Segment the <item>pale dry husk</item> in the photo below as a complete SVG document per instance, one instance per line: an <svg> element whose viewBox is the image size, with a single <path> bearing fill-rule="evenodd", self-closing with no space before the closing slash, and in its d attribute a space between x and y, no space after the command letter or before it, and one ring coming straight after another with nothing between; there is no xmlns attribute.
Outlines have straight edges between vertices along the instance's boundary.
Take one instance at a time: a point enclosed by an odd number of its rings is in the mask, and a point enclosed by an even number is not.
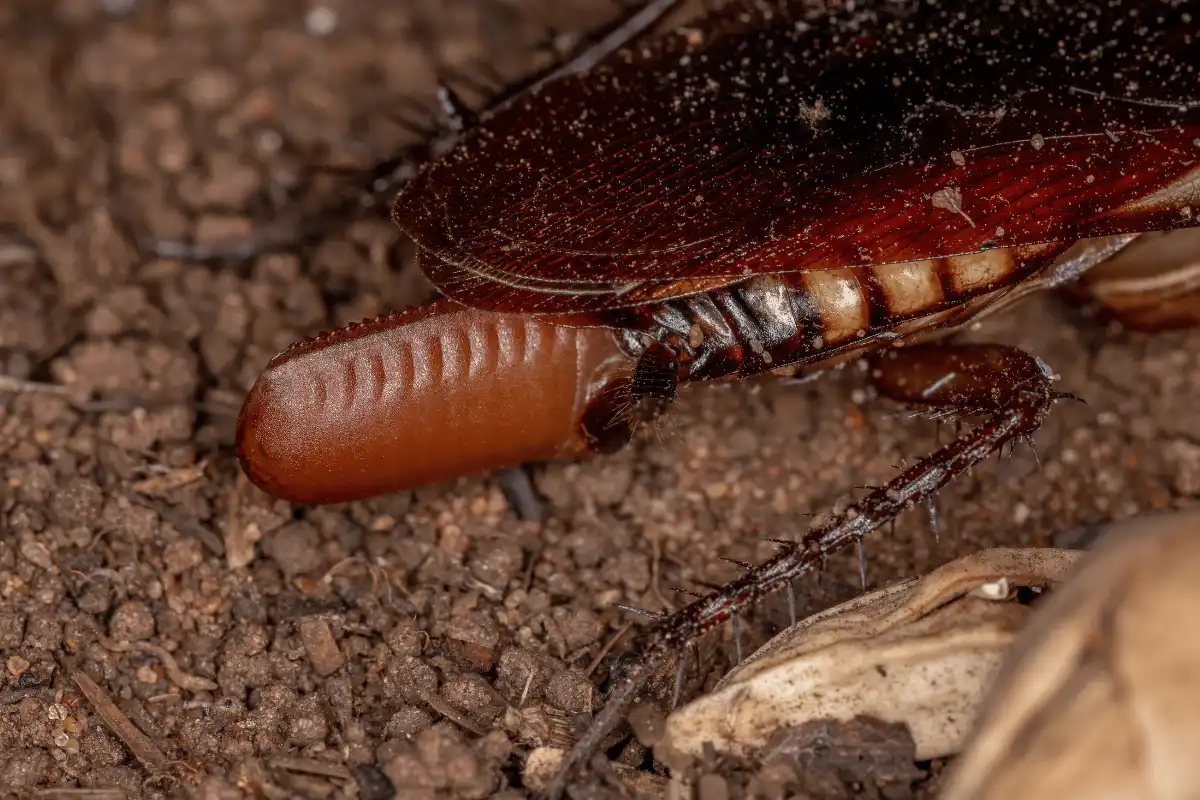
<svg viewBox="0 0 1200 800"><path fill-rule="evenodd" d="M1065 586L1039 608L1018 638L979 709L978 725L953 766L941 796L945 800L987 800L1020 797L1024 800L1124 799L1177 800L1200 797L1200 512L1145 517L1113 527Z"/></svg>
<svg viewBox="0 0 1200 800"><path fill-rule="evenodd" d="M978 704L1013 639L1033 610L1012 599L1013 589L1024 586L1051 587L1062 581L1083 553L1056 549L991 549L952 562L925 576L873 592L808 618L783 631L723 678L714 691L684 706L668 716L665 748L698 758L707 742L717 751L744 757L761 752L773 735L818 720L850 720L860 714L909 726L919 760L957 753L972 723Z"/></svg>
<svg viewBox="0 0 1200 800"><path fill-rule="evenodd" d="M524 765L523 780L526 787L536 793L544 792L560 770L567 753L565 749L549 746L534 748L527 757ZM667 787L667 781L660 776L618 763L614 762L610 765L612 773L621 783L630 797L648 799L664 797Z"/></svg>

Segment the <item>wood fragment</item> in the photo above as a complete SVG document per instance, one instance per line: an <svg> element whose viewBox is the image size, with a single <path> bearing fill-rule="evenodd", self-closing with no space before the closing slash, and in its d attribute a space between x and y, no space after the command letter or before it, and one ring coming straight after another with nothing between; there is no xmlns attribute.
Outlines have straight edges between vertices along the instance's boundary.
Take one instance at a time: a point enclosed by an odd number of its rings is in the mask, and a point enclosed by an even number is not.
<svg viewBox="0 0 1200 800"><path fill-rule="evenodd" d="M166 773L169 762L165 754L120 711L107 692L85 673L77 668L69 668L69 674L76 685L106 725L122 742L134 757L148 770L154 773Z"/></svg>
<svg viewBox="0 0 1200 800"><path fill-rule="evenodd" d="M5 375L0 375L0 392L15 394L51 394L72 399L74 394L70 387L58 384L25 380Z"/></svg>
<svg viewBox="0 0 1200 800"><path fill-rule="evenodd" d="M196 463L185 467L170 470L163 474L155 475L134 483L131 488L138 493L145 495L163 495L174 489L194 483L201 479L207 466L207 460L202 460Z"/></svg>
<svg viewBox="0 0 1200 800"><path fill-rule="evenodd" d="M492 669L497 656L496 652L492 647L475 642L471 642L460 639L449 637L445 642L446 651L456 657L464 660L485 671Z"/></svg>
<svg viewBox="0 0 1200 800"><path fill-rule="evenodd" d="M301 773L346 780L351 780L353 776L348 769L340 765L312 758L280 756L270 759L268 763L271 768L291 772Z"/></svg>
<svg viewBox="0 0 1200 800"><path fill-rule="evenodd" d="M308 617L301 620L298 625L301 641L315 672L323 678L337 672L345 664L345 659L338 646L328 622L320 617Z"/></svg>
<svg viewBox="0 0 1200 800"><path fill-rule="evenodd" d="M600 664L604 658L612 649L620 638L626 634L633 626L633 622L626 622L616 633L612 635L590 662L584 672L585 677L591 675Z"/></svg>
<svg viewBox="0 0 1200 800"><path fill-rule="evenodd" d="M488 732L451 707L436 693L422 692L420 698L435 711L475 735L482 736Z"/></svg>

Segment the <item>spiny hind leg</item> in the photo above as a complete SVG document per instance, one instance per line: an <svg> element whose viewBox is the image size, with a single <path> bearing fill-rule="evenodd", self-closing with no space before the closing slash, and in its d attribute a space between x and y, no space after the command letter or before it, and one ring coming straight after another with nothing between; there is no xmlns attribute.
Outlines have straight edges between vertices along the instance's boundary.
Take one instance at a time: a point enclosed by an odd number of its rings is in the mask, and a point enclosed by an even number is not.
<svg viewBox="0 0 1200 800"><path fill-rule="evenodd" d="M861 542L864 536L895 519L901 513L926 501L945 485L1012 441L1029 436L1041 425L1055 400L1071 397L1052 388L1056 376L1043 362L1014 348L995 345L917 346L879 360L876 380L883 393L898 400L931 407L950 406L987 417L980 424L934 452L803 536L800 541L778 540L779 553L759 565L745 565L742 575L698 597L686 606L669 614L629 608L654 619L638 660L617 680L604 706L566 757L547 794L552 798L562 797L571 779L621 721L646 684L674 660L683 668L683 652L704 634L728 622L735 622L740 614L774 592L789 591L798 577L820 569L829 555Z"/></svg>
<svg viewBox="0 0 1200 800"><path fill-rule="evenodd" d="M887 349L867 358L872 385L880 395L939 421L953 421L957 435L964 418L992 415L1013 407L1031 390L1041 391L1059 379L1043 361L1017 348L996 343L960 343L930 342ZM927 494L924 500L934 541L940 541L937 510L932 494ZM860 541L858 547L861 581L865 591L867 568L865 555ZM1037 459L1031 430L1020 435ZM1066 393L1055 392L1056 397L1078 399Z"/></svg>

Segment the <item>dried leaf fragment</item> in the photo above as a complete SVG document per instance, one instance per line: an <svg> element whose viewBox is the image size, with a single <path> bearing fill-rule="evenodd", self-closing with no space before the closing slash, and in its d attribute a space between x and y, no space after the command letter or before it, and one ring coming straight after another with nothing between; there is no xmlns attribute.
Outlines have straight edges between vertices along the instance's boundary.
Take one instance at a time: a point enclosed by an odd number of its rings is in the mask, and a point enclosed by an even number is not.
<svg viewBox="0 0 1200 800"><path fill-rule="evenodd" d="M952 769L941 797L945 800L988 800L1005 797L1040 798L1195 798L1200 787L1200 620L1200 511L1150 516L1123 523L1110 530L1063 588L1036 611L1013 646L979 712L978 725Z"/></svg>
<svg viewBox="0 0 1200 800"><path fill-rule="evenodd" d="M1103 318L1115 320L1128 328L1144 331L1190 328L1200 324L1200 229L1185 229L1175 231L1141 234L1119 253L1089 270L1077 281L1063 286L1067 293L1079 302L1095 305Z"/></svg>
<svg viewBox="0 0 1200 800"><path fill-rule="evenodd" d="M912 732L918 760L956 753L969 729L977 705L1015 635L1032 610L1011 600L1011 591L999 591L997 587L1050 586L1063 579L1080 554L1075 551L1051 549L988 549L945 565L929 575L873 592L808 618L781 633L723 678L713 692L682 707L668 717L666 747L699 758L707 742L718 751L745 757L762 750L774 734L822 719L846 721L861 715L906 724Z"/></svg>
<svg viewBox="0 0 1200 800"><path fill-rule="evenodd" d="M540 747L531 751L526 760L523 775L524 784L535 792L544 792L559 771L567 751L551 747ZM615 762L611 762L611 768L631 797L649 799L666 797L668 783L664 778Z"/></svg>
<svg viewBox="0 0 1200 800"><path fill-rule="evenodd" d="M976 224L965 212L962 206L963 196L961 190L956 187L947 187L935 191L930 197L931 203L934 207L960 214L973 228Z"/></svg>

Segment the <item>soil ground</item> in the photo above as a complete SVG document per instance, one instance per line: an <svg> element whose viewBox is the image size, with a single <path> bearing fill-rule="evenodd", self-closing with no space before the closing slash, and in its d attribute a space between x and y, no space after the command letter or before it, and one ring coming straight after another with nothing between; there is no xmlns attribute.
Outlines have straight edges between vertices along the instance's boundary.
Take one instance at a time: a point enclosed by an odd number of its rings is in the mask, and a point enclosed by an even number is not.
<svg viewBox="0 0 1200 800"><path fill-rule="evenodd" d="M668 588L730 579L736 568L717 556L756 562L774 551L764 538L801 535L807 517L934 448L936 427L871 399L854 367L809 383L685 387L677 411L617 456L533 470L544 506L542 522L520 520L489 476L345 506L303 509L267 498L242 479L232 453L234 422L241 399L269 357L302 335L421 301L429 294L407 244L381 214L363 214L302 247L240 263L178 261L139 253L135 238L144 235L213 243L322 206L335 183L313 176L321 164L365 169L414 139L397 119L405 98L429 103L438 63L469 73L483 62L508 75L524 68L548 25L572 31L613 13L607 0L443 0L298 2L294 0L11 0L0 7L0 535L0 796L388 798L395 779L403 797L523 797L519 765L533 737L511 712L519 704L570 720L597 706L613 661L634 646L638 621L614 602L656 609L681 602ZM1025 447L940 493L940 545L918 512L868 543L872 589L985 546L1067 544L1094 525L1152 510L1194 505L1200 494L1200 333L1128 334L1102 326L1052 297L1039 297L970 334L1023 346L1042 356L1088 404L1060 404L1036 439L1042 470ZM807 614L859 593L854 553L838 557L799 596ZM734 644L728 630L708 644L704 672L690 690L712 684L729 663ZM747 647L760 643L787 620L782 603L769 603L746 624ZM891 796L929 792L934 782L918 782ZM812 796L851 796L851 787ZM592 797L615 792L599 782Z"/></svg>

